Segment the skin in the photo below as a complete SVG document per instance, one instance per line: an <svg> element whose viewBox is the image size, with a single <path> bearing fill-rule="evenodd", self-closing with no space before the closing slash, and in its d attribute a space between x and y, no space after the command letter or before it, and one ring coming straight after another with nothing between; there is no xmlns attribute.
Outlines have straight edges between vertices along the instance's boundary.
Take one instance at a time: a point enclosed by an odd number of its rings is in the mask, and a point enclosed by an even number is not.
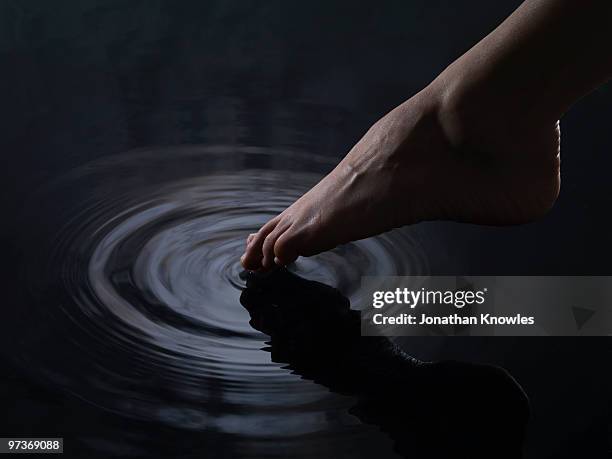
<svg viewBox="0 0 612 459"><path fill-rule="evenodd" d="M612 42L609 31L612 20L612 3L608 0L527 0L497 28L447 68L425 88L376 122L330 174L283 212L247 238L247 248L240 261L247 270L259 270L289 264L299 256L311 256L351 241L365 238L402 226L428 220L444 220L493 225L509 225L530 222L544 215L554 204L560 188L560 144L559 119L572 103L612 77Z"/></svg>

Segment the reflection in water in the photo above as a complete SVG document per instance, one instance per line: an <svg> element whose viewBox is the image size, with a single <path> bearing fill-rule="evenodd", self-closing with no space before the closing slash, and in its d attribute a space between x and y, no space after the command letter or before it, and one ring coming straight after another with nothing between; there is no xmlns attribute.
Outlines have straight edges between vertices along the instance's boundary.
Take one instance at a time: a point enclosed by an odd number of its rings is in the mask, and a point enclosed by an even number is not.
<svg viewBox="0 0 612 459"><path fill-rule="evenodd" d="M315 155L240 147L188 147L135 152L87 165L42 188L33 202L25 203L16 247L25 248L19 304L24 307L7 309L0 327L4 348L14 350L11 359L46 387L54 387L128 420L145 421L203 435L232 435L233 457L309 457L317 451L332 457L368 455L374 450L391 456L390 443L375 427L363 425L349 410L354 400L294 374L261 350L268 337L249 326L249 315L238 302L243 286L239 261L246 235L291 203L334 165L330 160ZM417 240L410 231L395 231L382 236L352 243L314 258L299 260L292 268L297 274L335 285L356 305L360 304L359 279L365 275L426 274L428 263Z"/></svg>
<svg viewBox="0 0 612 459"><path fill-rule="evenodd" d="M236 272L243 237L333 164L284 149L337 156L344 154L378 117L405 99L515 7L518 2L434 2L419 1L331 2L157 0L134 2L91 0L78 2L0 1L2 53L2 155L3 310L0 316L0 353L9 354L17 366L0 366L0 417L14 426L0 431L70 437L67 447L74 448L77 437L93 446L75 457L91 457L91 449L105 451L121 447L124 455L210 458L277 457L394 458L388 438L345 412L356 403L291 374L259 349L267 338L246 325L249 316L238 303ZM482 228L435 223L352 245L294 266L301 275L334 285L359 308L358 276L362 274L552 274L609 273L609 231L589 205L606 209L611 202L600 186L607 183L609 155L598 155L598 169L589 161L572 161L573 178L580 181L547 219L523 229ZM465 339L411 341L418 352L462 356L504 362L517 370L539 407L531 425L530 457L605 457L611 381L608 340ZM114 228L119 231L107 249L132 250L123 240L154 240L158 220L169 238L156 238L154 244L174 243L147 261L161 264L146 275L134 268L135 260L108 258L106 272L89 271L93 252ZM605 114L584 122L580 116L567 117L567 151L609 151ZM114 157L80 169L24 204L23 200L44 177L56 177L85 162L141 146L203 144L274 146L275 150L238 148L169 148ZM190 190L204 189L213 174L234 177L224 194L234 196L228 208L190 198ZM211 231L172 233L193 216L204 224L214 221L225 228L218 240ZM160 201L191 210L162 218L141 212ZM583 109L609 109L612 92L603 90L582 104ZM30 369L39 384L26 395L24 380L4 376ZM243 336L214 336L202 326L212 320L225 329ZM191 270L174 251L190 244ZM78 396L76 403L58 402L58 389ZM226 226L224 216L240 212L240 227ZM312 433L301 436L291 422L294 417ZM153 285L170 287L161 301ZM564 232L559 221L582 221ZM92 404L120 414L104 416ZM275 435L272 421L288 433ZM130 211L150 233L141 232ZM182 276L160 276L180 268ZM232 402L240 394L249 401ZM198 267L196 257L208 263Z"/></svg>
<svg viewBox="0 0 612 459"><path fill-rule="evenodd" d="M521 388L508 373L497 367L448 361L432 363L419 361L407 355L385 337L361 337L359 312L350 309L350 303L339 291L322 283L305 280L283 269L267 274L244 273L248 284L241 297L241 302L250 313L252 326L271 336L269 349L273 361L287 364L295 373L329 387L332 391L357 396L357 403L350 411L364 422L377 425L394 440L397 451L405 457L423 454L429 457L520 457L524 430L529 411L527 399Z"/></svg>

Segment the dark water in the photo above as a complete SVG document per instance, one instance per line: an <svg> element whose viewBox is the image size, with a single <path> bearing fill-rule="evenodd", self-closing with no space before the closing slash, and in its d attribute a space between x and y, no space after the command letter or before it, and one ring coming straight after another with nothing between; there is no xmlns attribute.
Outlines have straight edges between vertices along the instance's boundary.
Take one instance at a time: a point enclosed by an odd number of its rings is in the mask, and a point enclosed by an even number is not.
<svg viewBox="0 0 612 459"><path fill-rule="evenodd" d="M5 436L62 436L74 457L362 457L397 458L398 436L427 438L431 447L450 442L449 436L425 437L410 414L426 417L424 409L399 403L396 412L365 415L354 410L364 402L355 387L341 391L320 367L309 372L262 329L239 299L244 286L237 260L247 234L282 209L328 171L376 119L417 90L509 13L519 2L385 1L374 4L349 2L147 1L121 2L98 0L55 2L10 0L0 3L0 163L3 308L0 317L0 432ZM557 207L540 222L515 228L487 228L441 223L423 224L298 262L292 269L300 275L336 287L359 309L359 277L365 274L610 275L609 225L604 210L610 208L608 123L611 95L609 85L581 101L562 121L563 187ZM398 339L406 353L423 359L485 362L505 367L525 389L533 408L524 445L526 458L609 458L612 369L608 339ZM413 394L429 402L431 393L409 384L384 386L389 394ZM308 337L315 347L334 338L323 334ZM355 381L369 381L358 368L348 367ZM427 458L427 449L414 446L408 455ZM473 442L481 430L475 429L463 434ZM307 315L308 330L318 330Z"/></svg>
<svg viewBox="0 0 612 459"><path fill-rule="evenodd" d="M191 146L140 150L89 163L40 186L30 197L16 223L22 230L17 239L24 249L21 273L23 307L6 311L0 330L6 348L17 342L10 359L37 383L97 409L101 415L152 426L145 435L126 438L98 419L94 437L74 436L75 425L60 434L67 438L69 454L83 447L87 453L161 456L160 448L171 449L176 438L148 440L157 429L172 429L201 441L223 435L229 440L206 449L215 457L230 449L233 457L370 457L374 452L392 457L436 452L467 457L520 457L528 406L521 388L510 376L492 367L450 363L423 363L409 356L386 338L361 337L358 310L370 301L359 291L362 276L428 274L429 260L417 231L406 228L344 246L318 256L299 260L286 271L245 276L239 264L246 236L289 205L334 165L328 158L294 151L232 146ZM203 452L191 446L180 453L195 457Z"/></svg>
<svg viewBox="0 0 612 459"><path fill-rule="evenodd" d="M381 435L363 426L348 411L352 399L331 393L328 388L301 378L262 350L269 337L249 325L249 315L238 299L244 287L239 261L247 235L289 205L334 165L330 159L297 152L233 146L190 146L137 151L88 164L41 186L26 204L17 224L23 229L23 277L27 287L28 306L8 313L2 324L3 339L20 344L11 357L45 385L69 393L103 409L130 418L155 422L184 430L230 434L251 440L249 448L236 454L259 457L270 454L268 443L275 439L297 450L290 457L310 455L302 450L304 437L317 448L331 448L340 456L357 442L382 441ZM316 257L297 261L291 271L339 287L357 308L361 301L359 288L362 275L424 274L428 264L421 246L408 229L347 245ZM29 334L24 337L21 326L25 323L33 324ZM26 241L38 241L34 249Z"/></svg>

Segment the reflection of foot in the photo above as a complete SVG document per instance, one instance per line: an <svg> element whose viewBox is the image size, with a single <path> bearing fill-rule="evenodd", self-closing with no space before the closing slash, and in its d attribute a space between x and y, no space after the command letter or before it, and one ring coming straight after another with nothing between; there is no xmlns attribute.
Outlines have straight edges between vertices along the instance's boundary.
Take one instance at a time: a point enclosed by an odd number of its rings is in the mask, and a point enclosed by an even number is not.
<svg viewBox="0 0 612 459"><path fill-rule="evenodd" d="M494 113L446 100L442 104L433 90L427 89L393 110L374 125L330 174L288 208L249 237L242 263L248 270L280 264L288 264L301 255L308 256L330 249L340 244L378 234L393 228L425 220L445 219L483 224L505 225L530 221L544 214L555 201L559 186L559 138L557 126L519 126L519 116L504 114L502 109Z"/></svg>
<svg viewBox="0 0 612 459"><path fill-rule="evenodd" d="M498 367L452 362L421 362L409 356L385 337L361 337L359 312L350 310L349 301L336 290L324 284L299 278L282 268L266 273L246 273L247 285L240 300L251 315L251 326L271 336L269 349L275 362L288 363L291 369L301 375L340 393L357 397L357 405L350 411L366 423L375 424L390 435L400 453L406 456L425 452L427 457L520 457L523 433L529 410L527 399L521 388L508 373Z"/></svg>

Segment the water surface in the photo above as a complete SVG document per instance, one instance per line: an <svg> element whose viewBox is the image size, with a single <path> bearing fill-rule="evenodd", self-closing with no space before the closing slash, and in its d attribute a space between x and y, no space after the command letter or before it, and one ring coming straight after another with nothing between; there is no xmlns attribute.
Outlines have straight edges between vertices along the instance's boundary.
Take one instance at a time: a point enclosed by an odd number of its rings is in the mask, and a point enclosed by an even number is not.
<svg viewBox="0 0 612 459"><path fill-rule="evenodd" d="M2 326L6 339L21 341L12 358L43 384L73 395L101 409L124 417L196 432L229 434L250 441L245 455L273 454L268 449L271 439L301 446L282 457L308 456L307 444L318 450L333 450L336 457L351 453L355 442L375 448L377 442L388 442L372 427L364 425L348 412L354 401L300 376L282 364L273 362L265 348L268 336L249 326L249 316L239 300L244 285L239 262L246 236L289 205L334 166L333 160L306 152L231 146L193 146L140 150L88 164L40 186L19 219L23 239L37 244L24 244L23 275L27 281L27 307L12 311ZM407 229L348 244L315 257L298 260L290 269L297 274L337 287L358 309L364 300L358 290L363 275L425 274L428 263L417 238ZM26 336L21 328L25 322L34 324Z"/></svg>

